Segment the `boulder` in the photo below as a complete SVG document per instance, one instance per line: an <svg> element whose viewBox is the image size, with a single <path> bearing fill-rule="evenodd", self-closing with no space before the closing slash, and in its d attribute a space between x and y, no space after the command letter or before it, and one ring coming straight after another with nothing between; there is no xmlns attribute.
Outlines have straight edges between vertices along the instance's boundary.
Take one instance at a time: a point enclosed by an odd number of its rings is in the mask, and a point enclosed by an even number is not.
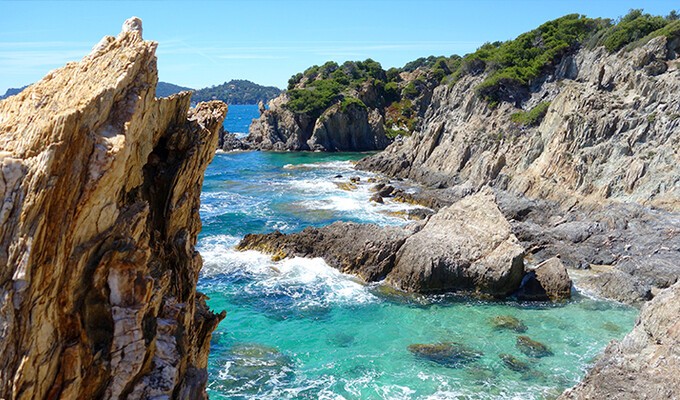
<svg viewBox="0 0 680 400"><path fill-rule="evenodd" d="M211 333L224 316L211 313L196 286L202 261L195 247L201 224L199 213L203 174L214 155L227 107L223 102L207 102L191 108L189 91L166 98L155 98L157 75L155 50L158 43L143 40L140 19L131 18L117 37L105 37L86 58L55 70L22 92L0 102L0 195L3 203L0 243L0 399L136 399L179 398L206 399L207 365Z"/></svg>
<svg viewBox="0 0 680 400"><path fill-rule="evenodd" d="M419 292L440 292L461 290L485 293L497 296L505 296L517 290L522 279L524 250L512 232L510 224L504 218L497 207L493 193L487 189L441 210L429 219L424 228L407 239L396 255L395 268L387 275L387 282L406 291Z"/></svg>
<svg viewBox="0 0 680 400"><path fill-rule="evenodd" d="M539 301L546 300L557 301L571 298L571 292L572 282L568 274L566 269L558 257L554 257L545 261L532 269L528 270L522 281L520 288L515 295L519 300L526 300Z"/></svg>
<svg viewBox="0 0 680 400"><path fill-rule="evenodd" d="M379 227L375 225L339 222L320 228L309 227L301 232L285 235L279 232L246 235L237 248L241 250L254 249L274 254L276 258L295 256L306 257L322 257L330 265L344 272L356 274L369 282L386 278L387 283L405 291L423 293L458 291L487 294L502 297L516 291L522 279L524 251L510 230L510 226L495 205L493 193L485 191L464 199L423 221L418 221L404 227Z"/></svg>
<svg viewBox="0 0 680 400"><path fill-rule="evenodd" d="M511 316L505 315L499 315L492 318L491 323L495 329L508 329L514 331L518 333L524 333L527 329L526 325L516 318Z"/></svg>

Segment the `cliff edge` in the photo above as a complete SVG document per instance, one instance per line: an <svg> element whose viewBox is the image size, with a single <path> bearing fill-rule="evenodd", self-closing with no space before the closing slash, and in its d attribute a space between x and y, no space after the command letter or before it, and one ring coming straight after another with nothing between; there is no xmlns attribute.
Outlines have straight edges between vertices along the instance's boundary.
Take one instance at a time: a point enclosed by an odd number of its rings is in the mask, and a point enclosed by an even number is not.
<svg viewBox="0 0 680 400"><path fill-rule="evenodd" d="M0 102L0 192L4 201L0 213L0 333L0 399L153 398L206 398L207 360L211 333L223 316L211 313L196 286L202 258L194 249L200 228L199 199L204 171L214 155L220 128L228 107L220 102L203 103L191 110L189 92L158 99L154 96L157 80L155 49L158 43L142 40L141 20L132 17L117 37L106 37L81 61L55 70L19 94Z"/></svg>

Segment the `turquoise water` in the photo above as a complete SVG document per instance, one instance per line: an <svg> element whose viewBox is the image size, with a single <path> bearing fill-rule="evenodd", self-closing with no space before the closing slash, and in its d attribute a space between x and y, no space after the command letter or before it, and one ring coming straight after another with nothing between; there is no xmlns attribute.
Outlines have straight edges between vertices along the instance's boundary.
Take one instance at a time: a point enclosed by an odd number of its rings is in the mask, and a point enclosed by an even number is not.
<svg viewBox="0 0 680 400"><path fill-rule="evenodd" d="M611 339L623 337L632 327L637 311L624 305L591 299L575 292L572 301L561 304L490 301L454 296L411 296L400 294L379 285L366 285L327 266L321 259L291 259L273 263L269 256L252 251L235 253L233 247L245 233L275 231L296 232L308 225L321 226L337 220L377 223L383 225L408 223L396 215L409 206L401 203L369 204L368 182L349 192L339 187L352 176L360 176L363 183L371 174L354 171L350 160L361 158L362 154L340 154L240 152L217 155L207 171L202 196L201 212L203 227L198 246L205 262L198 288L210 297L209 305L216 310L227 310L227 316L213 335L209 366L209 393L212 399L548 399L580 380L595 357ZM433 344L455 342L481 354L477 357L449 364L421 358L408 351L409 344ZM553 356L531 359L515 346L519 335L525 335L550 347ZM517 317L527 328L524 333L494 328L490 320L499 314ZM510 354L529 366L518 373L506 367L499 354Z"/></svg>

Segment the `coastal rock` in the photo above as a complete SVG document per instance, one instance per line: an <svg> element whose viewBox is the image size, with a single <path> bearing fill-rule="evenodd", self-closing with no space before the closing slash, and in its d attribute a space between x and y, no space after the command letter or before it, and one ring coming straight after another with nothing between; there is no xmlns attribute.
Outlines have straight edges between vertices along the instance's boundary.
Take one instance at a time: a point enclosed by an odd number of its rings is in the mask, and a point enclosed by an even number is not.
<svg viewBox="0 0 680 400"><path fill-rule="evenodd" d="M352 102L344 111L339 103L327 109L316 121L311 137L307 142L310 150L317 151L357 151L382 150L391 142L385 135L384 126L380 113L376 110L369 111L366 107L361 107Z"/></svg>
<svg viewBox="0 0 680 400"><path fill-rule="evenodd" d="M678 348L680 341L680 282L660 292L655 298L644 305L632 331L623 340L611 342L581 383L563 393L559 400L621 399L626 400L646 399L659 400L680 398L680 359Z"/></svg>
<svg viewBox="0 0 680 400"><path fill-rule="evenodd" d="M421 292L439 292L461 290L470 290L495 295L506 296L518 288L523 275L523 264L524 250L512 232L510 224L503 217L495 203L494 195L487 190L465 198L459 202L441 210L429 219L424 228L407 239L396 255L395 267L387 276L387 282L406 291Z"/></svg>
<svg viewBox="0 0 680 400"><path fill-rule="evenodd" d="M554 257L543 262L536 267L528 271L523 280L519 290L516 294L516 297L521 300L546 300L557 301L571 298L571 292L572 282L568 274L566 269L558 257Z"/></svg>
<svg viewBox="0 0 680 400"><path fill-rule="evenodd" d="M243 141L236 137L236 135L225 130L223 126L219 129L218 140L218 149L226 152L238 150L249 150L250 146L247 142Z"/></svg>
<svg viewBox="0 0 680 400"><path fill-rule="evenodd" d="M195 288L202 262L194 247L201 227L199 211L203 172L213 157L227 106L220 102L202 103L191 109L189 92L158 99L154 97L157 80L155 42L143 41L140 19L127 20L119 37L105 37L87 57L52 72L17 95L0 102L0 141L3 207L0 216L0 342L0 399L155 398L207 398L205 391L211 333L224 315L213 314Z"/></svg>
<svg viewBox="0 0 680 400"><path fill-rule="evenodd" d="M285 105L289 100L288 96L284 93L269 103L269 109L262 111L260 117L250 125L249 134L245 139L253 149L262 150L285 151L358 151L383 150L391 141L385 136L384 125L381 114L377 110L364 107L352 103L343 109L340 103L330 106L319 118L303 113L297 114L287 109Z"/></svg>
<svg viewBox="0 0 680 400"><path fill-rule="evenodd" d="M618 270L612 270L583 280L579 282L579 287L586 290L592 291L604 297L617 301L624 302L630 304L638 304L649 300L653 297L651 286L646 284L639 278Z"/></svg>
<svg viewBox="0 0 680 400"><path fill-rule="evenodd" d="M680 90L677 64L669 58L678 51L679 40L669 41L662 35L639 47L610 55L603 47L592 49L583 48L569 55L569 68L548 69L519 107L503 101L493 108L474 90L488 77L487 73L464 76L452 85L440 85L435 89L420 128L401 142L395 142L382 152L361 160L356 167L396 177L408 178L431 187L450 187L468 185L476 190L487 184L534 198L554 200L567 208L576 201L610 202L615 201L636 202L673 211L680 211L680 167L676 146L669 145L680 140L679 97L674 95ZM510 117L514 112L528 112L542 102L550 105L540 125L528 126L516 123ZM602 65L607 65L603 83L598 86L597 80Z"/></svg>
<svg viewBox="0 0 680 400"><path fill-rule="evenodd" d="M279 232L246 235L237 248L241 250L253 249L272 254L278 259L285 257L321 257L331 266L343 272L355 274L370 282L385 278L387 283L408 292L424 293L454 291L477 292L503 297L517 290L522 279L524 250L512 233L509 223L504 219L494 202L493 194L486 191L469 197L443 210L424 221L418 221L404 227L390 227L382 228L375 225L339 222L319 228L308 227L301 232L286 235Z"/></svg>
<svg viewBox="0 0 680 400"><path fill-rule="evenodd" d="M331 266L343 272L359 276L368 282L382 280L393 267L396 253L407 238L422 228L422 223L418 222L402 227L389 227L383 228L373 224L361 224L349 222L336 222L320 228L309 227L298 233L283 234L278 231L266 234L249 234L238 244L237 249L242 250L251 249L273 254L278 258L291 257L321 257Z"/></svg>

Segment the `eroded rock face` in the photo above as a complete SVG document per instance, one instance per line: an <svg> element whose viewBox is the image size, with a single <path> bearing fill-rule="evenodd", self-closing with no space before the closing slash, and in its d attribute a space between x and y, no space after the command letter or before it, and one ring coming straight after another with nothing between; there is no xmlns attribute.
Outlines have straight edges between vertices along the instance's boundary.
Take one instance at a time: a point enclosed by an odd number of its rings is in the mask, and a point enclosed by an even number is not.
<svg viewBox="0 0 680 400"><path fill-rule="evenodd" d="M616 399L628 400L641 399L674 399L680 397L680 354L677 349L680 344L680 282L658 294L654 299L644 305L632 331L622 341L614 341L608 345L602 356L598 358L595 366L577 386L566 391L559 399L564 400L571 399L575 400Z"/></svg>
<svg viewBox="0 0 680 400"><path fill-rule="evenodd" d="M0 157L2 208L0 216L0 338L0 398L12 399L151 398L205 398L206 368L211 333L222 317L208 310L203 296L195 290L202 261L194 248L200 228L199 197L205 169L213 157L221 124L228 108L221 102L203 103L191 110L188 92L157 100L154 96L157 79L155 42L143 41L140 19L127 20L119 37L105 37L84 60L53 71L20 94L0 102Z"/></svg>
<svg viewBox="0 0 680 400"><path fill-rule="evenodd" d="M677 60L678 41L669 42L663 35L627 53L608 54L602 47L591 50L583 49L565 59L560 67L545 76L522 105L523 111L528 111L540 103L550 101L546 116L537 127L522 126L511 121L510 115L521 110L506 102L491 110L474 90L487 76L483 75L462 77L454 86L442 85L435 89L421 129L402 142L395 142L383 152L360 161L357 167L399 177L409 178L431 186L471 186L475 190L487 184L536 198L555 200L568 208L577 201L631 201L675 211L680 210L680 166L677 146L672 144L680 140L680 101L676 94L680 89Z"/></svg>
<svg viewBox="0 0 680 400"><path fill-rule="evenodd" d="M243 140L250 148L260 150L287 151L359 151L382 150L391 142L385 135L383 117L376 109L366 108L351 104L343 111L339 103L330 107L318 118L303 114L295 114L283 106L289 100L285 93L270 102L268 110L260 110L261 114L250 126L248 136Z"/></svg>
<svg viewBox="0 0 680 400"><path fill-rule="evenodd" d="M375 225L339 222L320 228L307 228L301 232L286 235L279 232L246 235L238 246L240 250L253 249L272 254L277 258L296 256L305 257L322 257L329 265L346 273L358 275L368 282L385 279L388 283L405 291L422 293L451 291L478 292L503 297L518 289L523 273L523 259L524 251L494 202L494 196L489 190L469 197L443 210L426 220L413 223L405 227L390 227L382 228Z"/></svg>

